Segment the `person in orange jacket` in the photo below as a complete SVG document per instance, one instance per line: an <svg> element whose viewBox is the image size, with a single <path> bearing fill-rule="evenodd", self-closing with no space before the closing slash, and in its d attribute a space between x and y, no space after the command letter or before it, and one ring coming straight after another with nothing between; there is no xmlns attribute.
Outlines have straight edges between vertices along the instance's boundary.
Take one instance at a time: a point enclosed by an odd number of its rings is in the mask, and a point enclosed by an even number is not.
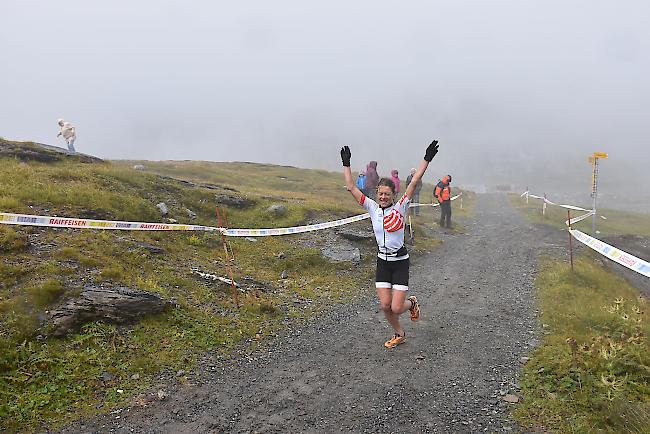
<svg viewBox="0 0 650 434"><path fill-rule="evenodd" d="M449 184L451 183L451 175L446 175L436 186L434 190L434 195L440 205L441 213L440 226L450 228L451 226L451 188Z"/></svg>

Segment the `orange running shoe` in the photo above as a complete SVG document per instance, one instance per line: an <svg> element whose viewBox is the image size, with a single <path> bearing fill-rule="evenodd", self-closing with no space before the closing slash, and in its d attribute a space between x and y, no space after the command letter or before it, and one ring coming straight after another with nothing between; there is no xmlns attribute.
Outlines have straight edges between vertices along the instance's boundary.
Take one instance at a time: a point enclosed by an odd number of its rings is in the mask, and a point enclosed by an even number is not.
<svg viewBox="0 0 650 434"><path fill-rule="evenodd" d="M412 306L410 309L409 308L411 321L415 321L419 320L420 316L420 308L416 296L411 296L407 299L412 302Z"/></svg>
<svg viewBox="0 0 650 434"><path fill-rule="evenodd" d="M405 341L405 335L403 336L398 335L400 334L395 334L392 338L384 343L385 348L393 348L402 343Z"/></svg>

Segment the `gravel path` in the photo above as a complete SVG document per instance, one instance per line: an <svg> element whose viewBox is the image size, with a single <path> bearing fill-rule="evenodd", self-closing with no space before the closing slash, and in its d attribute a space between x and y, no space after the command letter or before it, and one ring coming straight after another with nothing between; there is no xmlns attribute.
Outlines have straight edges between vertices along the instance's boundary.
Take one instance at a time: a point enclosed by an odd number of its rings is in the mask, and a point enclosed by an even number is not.
<svg viewBox="0 0 650 434"><path fill-rule="evenodd" d="M422 319L412 324L405 314L407 342L392 350L384 349L383 342L392 334L378 309L375 297L365 297L351 305L342 306L277 340L255 355L218 366L206 366L207 373L194 377L188 385L167 386L167 399L73 424L62 432L122 432L153 433L236 432L321 433L344 432L430 432L447 433L516 431L516 426L507 419L507 406L502 395L517 392L516 376L521 365L520 359L535 346L541 333L535 317L533 282L538 249L560 249L513 211L504 195L478 195L474 219L465 221L466 234L442 233L443 245L412 263L410 287L422 304Z"/></svg>

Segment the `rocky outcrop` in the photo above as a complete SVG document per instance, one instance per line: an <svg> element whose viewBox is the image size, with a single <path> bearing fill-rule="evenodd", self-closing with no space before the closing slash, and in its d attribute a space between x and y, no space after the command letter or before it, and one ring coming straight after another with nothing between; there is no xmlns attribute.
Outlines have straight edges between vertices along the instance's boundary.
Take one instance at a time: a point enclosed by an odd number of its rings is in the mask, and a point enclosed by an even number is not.
<svg viewBox="0 0 650 434"><path fill-rule="evenodd" d="M102 163L102 159L92 156L75 152L71 152L66 149L48 145L32 142L11 141L0 137L0 158L7 157L16 158L23 161L56 162L66 160L75 160L84 163Z"/></svg>
<svg viewBox="0 0 650 434"><path fill-rule="evenodd" d="M102 321L107 323L120 324L132 323L141 320L144 316L163 312L171 304L157 295L124 287L105 288L93 286L87 286L82 291L79 297L68 300L65 304L50 311L50 320L53 327L55 336L64 336L76 331L85 323L95 321Z"/></svg>
<svg viewBox="0 0 650 434"><path fill-rule="evenodd" d="M236 208L247 208L254 205L256 203L252 200L248 199L241 196L230 194L215 194L215 201L219 204Z"/></svg>

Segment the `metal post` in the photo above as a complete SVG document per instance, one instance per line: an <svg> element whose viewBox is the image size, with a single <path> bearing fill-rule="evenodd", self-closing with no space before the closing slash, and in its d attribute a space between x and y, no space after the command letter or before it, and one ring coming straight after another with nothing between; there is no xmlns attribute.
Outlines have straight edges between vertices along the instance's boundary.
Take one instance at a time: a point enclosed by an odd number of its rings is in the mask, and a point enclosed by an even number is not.
<svg viewBox="0 0 650 434"><path fill-rule="evenodd" d="M571 268L572 272L574 271L573 258L572 243L571 224L571 220L570 211L571 210L567 209L568 219L568 229L569 245L569 249Z"/></svg>
<svg viewBox="0 0 650 434"><path fill-rule="evenodd" d="M592 235L595 236L596 234L596 211L597 203L598 181L598 158L596 157L594 158L593 169L592 192L593 202L593 209L594 213L592 217Z"/></svg>
<svg viewBox="0 0 650 434"><path fill-rule="evenodd" d="M544 217L546 214L547 203L546 202L546 193L544 193L544 199L542 209L542 213Z"/></svg>

